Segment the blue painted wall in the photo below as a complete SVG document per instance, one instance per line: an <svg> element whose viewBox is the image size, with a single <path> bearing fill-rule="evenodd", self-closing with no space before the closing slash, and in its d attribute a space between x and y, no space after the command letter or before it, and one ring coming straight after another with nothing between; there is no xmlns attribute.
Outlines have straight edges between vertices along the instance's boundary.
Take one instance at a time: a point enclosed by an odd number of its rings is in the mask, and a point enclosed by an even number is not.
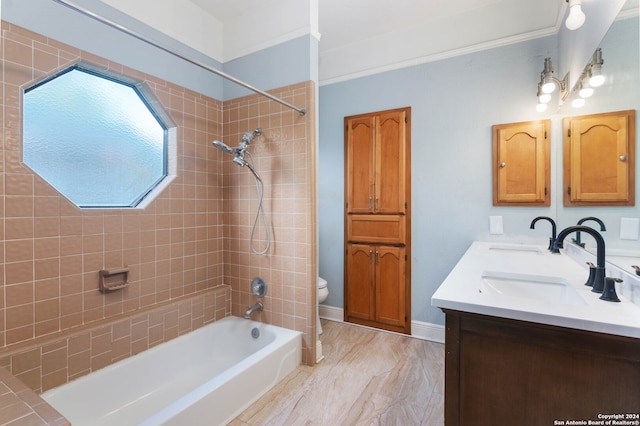
<svg viewBox="0 0 640 426"><path fill-rule="evenodd" d="M192 64L71 9L50 0L2 0L2 19L43 35L190 89L219 100L226 100L253 93L198 66ZM317 40L310 36L304 36L245 56L236 60L223 64L135 19L103 3L92 0L73 0L76 4L127 28L163 46L197 62L225 72L262 90L267 90L310 80L317 80Z"/></svg>
<svg viewBox="0 0 640 426"><path fill-rule="evenodd" d="M431 306L430 297L472 242L481 239L528 239L544 243L551 232L543 226L533 231L529 230L530 220L539 215L555 216L562 202L562 195L557 189L561 180L561 118L567 115L580 115L591 111L577 112L564 108L558 113L540 114L535 111L536 87L545 56L557 57L557 40L555 36L530 41L321 87L319 91L320 140L319 151L319 274L328 281L329 296L325 304L343 309L344 237L343 217L344 195L344 142L343 117L351 115L408 106L412 107L412 276L412 319L430 323L444 324L444 317L439 309ZM547 208L492 207L492 140L491 125L541 119L552 118L552 206ZM635 54L634 83L628 81L612 90L630 92L638 105L637 19L632 19L623 38L626 51ZM489 236L488 222L491 215L503 216L505 235ZM611 100L597 112L629 108L628 104L611 95ZM610 58L617 54L612 51L604 54Z"/></svg>
<svg viewBox="0 0 640 426"><path fill-rule="evenodd" d="M225 63L224 72L264 91L285 86L294 83L313 80L312 66L314 61L310 60L300 60L304 58L317 58L317 40L309 35L300 37L260 51ZM251 94L252 92L232 82L225 80L224 85L224 93L225 99L232 99Z"/></svg>

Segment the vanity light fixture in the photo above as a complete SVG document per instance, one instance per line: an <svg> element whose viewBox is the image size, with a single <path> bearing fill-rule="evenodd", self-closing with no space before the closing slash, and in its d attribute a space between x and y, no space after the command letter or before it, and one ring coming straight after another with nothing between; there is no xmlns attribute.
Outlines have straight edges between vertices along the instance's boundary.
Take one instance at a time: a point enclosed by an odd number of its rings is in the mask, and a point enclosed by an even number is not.
<svg viewBox="0 0 640 426"><path fill-rule="evenodd" d="M537 98L538 96L538 104L536 108L538 112L542 112L547 109L547 105L551 100L552 94L558 87L560 94L562 100L566 99L567 94L567 87L568 73L563 80L557 79L554 75L554 71L550 56L544 59L544 67L540 77L540 81L538 84Z"/></svg>
<svg viewBox="0 0 640 426"><path fill-rule="evenodd" d="M584 13L581 8L582 0L565 0L569 5L569 13L565 22L566 28L570 30L575 30L581 27L584 23L586 18Z"/></svg>
<svg viewBox="0 0 640 426"><path fill-rule="evenodd" d="M571 105L575 108L580 108L584 106L586 102L586 99L592 96L594 92L594 88L604 83L604 75L601 74L601 68L603 63L602 56L602 52L599 47L594 53L591 60L584 69L577 83L572 92L573 99Z"/></svg>
<svg viewBox="0 0 640 426"><path fill-rule="evenodd" d="M599 47L594 53L591 63L589 65L589 83L591 87L598 87L602 85L605 80L605 76L601 72L601 68L604 62L602 58L602 51Z"/></svg>
<svg viewBox="0 0 640 426"><path fill-rule="evenodd" d="M542 93L549 94L553 93L558 86L562 96L564 96L567 88L567 77L562 80L557 79L554 75L554 71L550 57L546 57L544 61L544 66L543 70L541 74L540 86Z"/></svg>
<svg viewBox="0 0 640 426"><path fill-rule="evenodd" d="M582 98L588 98L592 96L594 92L594 90L589 84L588 79L584 78L580 80L579 87L579 96Z"/></svg>

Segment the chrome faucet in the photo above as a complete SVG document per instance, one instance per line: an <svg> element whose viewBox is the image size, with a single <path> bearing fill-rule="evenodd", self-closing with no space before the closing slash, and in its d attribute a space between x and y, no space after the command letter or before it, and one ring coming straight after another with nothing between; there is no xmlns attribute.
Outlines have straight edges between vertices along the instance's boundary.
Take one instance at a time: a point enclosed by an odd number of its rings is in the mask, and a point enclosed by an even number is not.
<svg viewBox="0 0 640 426"><path fill-rule="evenodd" d="M595 217L584 217L577 222L577 225L581 225L586 221L593 221L597 222L600 226L600 231L602 232L606 231L606 229L605 225L602 220L599 219ZM572 239L573 242L577 245L584 248L585 247L585 243L581 242L580 232L578 230L576 233L576 238Z"/></svg>
<svg viewBox="0 0 640 426"><path fill-rule="evenodd" d="M263 303L259 301L254 304L254 305L250 307L245 311L244 318L250 319L253 312L256 311L262 312L264 308Z"/></svg>
<svg viewBox="0 0 640 426"><path fill-rule="evenodd" d="M593 282L592 292L602 293L605 286L605 241L599 232L589 227L581 225L567 227L559 233L553 244L552 253L559 253L559 249L563 247L563 241L567 235L573 232L585 232L591 235L595 238L597 246L595 276Z"/></svg>
<svg viewBox="0 0 640 426"><path fill-rule="evenodd" d="M552 227L552 235L549 240L549 245L548 250L552 251L553 246L554 242L556 239L556 224L554 220L552 218L544 216L539 216L532 220L532 221L530 225L530 229L535 229L535 223L540 220L546 220L550 222Z"/></svg>

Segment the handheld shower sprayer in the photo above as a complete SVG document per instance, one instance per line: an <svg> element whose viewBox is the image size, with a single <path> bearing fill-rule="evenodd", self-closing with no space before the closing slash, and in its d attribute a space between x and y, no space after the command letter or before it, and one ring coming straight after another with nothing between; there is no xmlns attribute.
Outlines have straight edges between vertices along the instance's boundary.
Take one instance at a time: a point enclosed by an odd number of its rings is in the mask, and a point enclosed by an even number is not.
<svg viewBox="0 0 640 426"><path fill-rule="evenodd" d="M232 155L234 155L234 150L224 143L218 140L213 140L215 141L212 141L213 146L225 153Z"/></svg>
<svg viewBox="0 0 640 426"><path fill-rule="evenodd" d="M256 188L258 195L258 207L251 231L250 240L250 249L256 254L260 255L264 254L269 250L271 240L266 217L262 206L263 194L263 183L258 173L254 167L252 155L247 149L255 137L263 134L261 128L257 128L251 132L245 132L238 147L232 148L218 140L212 141L213 146L223 152L234 156L233 162L242 167L246 167L251 171L255 178L256 184ZM254 235L260 215L261 215L265 230L267 239L266 247L260 251L254 248ZM249 157L249 163L244 157L246 153Z"/></svg>
<svg viewBox="0 0 640 426"><path fill-rule="evenodd" d="M215 140L212 142L213 146L225 153L237 156L233 159L234 163L235 163L243 167L247 165L247 163L244 159L244 155L247 148L251 143L256 136L260 136L262 132L261 128L257 128L251 132L245 132L242 137L242 139L238 147L232 148L227 145L219 140Z"/></svg>

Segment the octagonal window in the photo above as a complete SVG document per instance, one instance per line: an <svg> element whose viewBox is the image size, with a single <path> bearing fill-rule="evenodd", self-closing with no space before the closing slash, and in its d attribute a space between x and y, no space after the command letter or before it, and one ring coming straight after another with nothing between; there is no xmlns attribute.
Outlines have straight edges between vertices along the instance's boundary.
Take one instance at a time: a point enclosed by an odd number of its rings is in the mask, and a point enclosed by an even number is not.
<svg viewBox="0 0 640 426"><path fill-rule="evenodd" d="M139 82L127 81L121 76L108 75L105 71L78 64L46 80L26 89L23 98L23 162L80 208L107 208L136 207L168 176L168 128L175 127L149 91Z"/></svg>

